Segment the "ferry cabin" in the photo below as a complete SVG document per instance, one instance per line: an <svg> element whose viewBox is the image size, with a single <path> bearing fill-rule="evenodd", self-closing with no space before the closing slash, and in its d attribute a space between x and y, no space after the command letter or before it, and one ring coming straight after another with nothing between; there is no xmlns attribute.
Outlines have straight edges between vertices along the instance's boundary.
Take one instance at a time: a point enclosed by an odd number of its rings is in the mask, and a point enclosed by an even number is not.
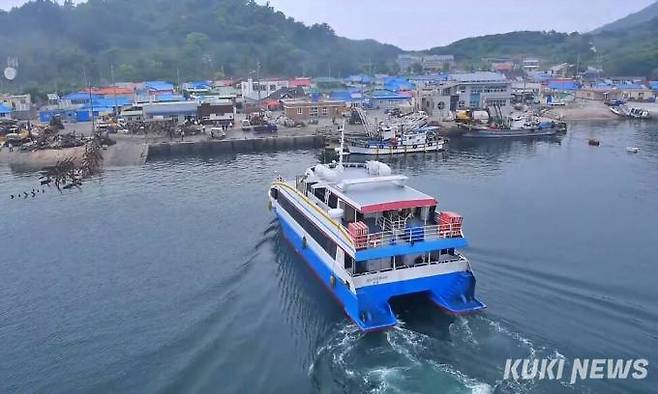
<svg viewBox="0 0 658 394"><path fill-rule="evenodd" d="M281 223L284 234L342 305L347 315L365 332L394 326L398 322L388 302L393 297L424 292L435 304L450 312L459 313L476 311L486 307L474 298L475 281L468 260L457 250L468 245L461 231L461 217L455 214L437 212L437 200L406 185L406 176L391 175L389 167L382 163L372 161L364 163L317 165L292 182L275 181L270 190L270 201Z"/></svg>

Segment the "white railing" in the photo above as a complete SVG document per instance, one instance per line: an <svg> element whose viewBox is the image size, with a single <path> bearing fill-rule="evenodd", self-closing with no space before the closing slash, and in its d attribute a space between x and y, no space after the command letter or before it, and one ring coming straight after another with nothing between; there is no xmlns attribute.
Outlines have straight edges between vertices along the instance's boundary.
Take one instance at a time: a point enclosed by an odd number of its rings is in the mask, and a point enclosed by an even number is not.
<svg viewBox="0 0 658 394"><path fill-rule="evenodd" d="M419 242L442 239L463 237L462 228L461 224L442 224L440 225L431 225L406 228L394 228L390 230L359 236L351 236L357 250L408 243L412 243Z"/></svg>
<svg viewBox="0 0 658 394"><path fill-rule="evenodd" d="M470 262L466 258L459 254L451 255L445 254L447 255L440 255L438 260L428 260L421 263L417 263L412 265L402 265L393 267L393 266L382 269L376 270L372 270L363 272L355 273L351 273L351 277L357 277L374 274L394 271L410 269L419 267L431 265L437 265L449 263L464 262L467 266L470 272Z"/></svg>

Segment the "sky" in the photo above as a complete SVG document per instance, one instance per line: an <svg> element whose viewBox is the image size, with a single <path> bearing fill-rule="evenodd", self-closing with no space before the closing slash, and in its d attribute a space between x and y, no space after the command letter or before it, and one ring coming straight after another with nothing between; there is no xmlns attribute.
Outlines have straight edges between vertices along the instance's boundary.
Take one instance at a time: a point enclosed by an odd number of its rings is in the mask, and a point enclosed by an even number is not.
<svg viewBox="0 0 658 394"><path fill-rule="evenodd" d="M521 30L554 30L562 32L586 32L646 7L656 0L484 0L417 0L411 1L389 0L269 0L270 5L288 15L308 24L325 22L332 26L338 35L356 39L372 38L381 42L393 44L407 50L416 50L445 45L463 38ZM0 8L7 9L25 2L24 0L0 0ZM257 0L261 5L268 0Z"/></svg>

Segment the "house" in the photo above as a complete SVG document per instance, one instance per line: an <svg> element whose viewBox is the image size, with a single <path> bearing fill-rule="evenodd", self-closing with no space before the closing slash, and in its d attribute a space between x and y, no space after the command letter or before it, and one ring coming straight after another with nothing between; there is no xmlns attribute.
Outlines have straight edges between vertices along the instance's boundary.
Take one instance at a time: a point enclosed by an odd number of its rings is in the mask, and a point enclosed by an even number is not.
<svg viewBox="0 0 658 394"><path fill-rule="evenodd" d="M451 87L450 94L457 97L457 109L474 108L485 108L490 106L509 107L511 98L511 82L503 74L483 71L483 72L452 74L449 79L455 84Z"/></svg>
<svg viewBox="0 0 658 394"><path fill-rule="evenodd" d="M387 109L399 107L401 105L408 105L412 99L412 95L385 89L377 89L367 94L367 101L372 107L376 108L380 108Z"/></svg>
<svg viewBox="0 0 658 394"><path fill-rule="evenodd" d="M11 119L11 114L12 112L11 108L3 104L0 104L0 119Z"/></svg>
<svg viewBox="0 0 658 394"><path fill-rule="evenodd" d="M246 99L259 100L268 97L274 92L282 88L289 88L289 80L285 79L263 79L259 81L256 81L251 78L240 83L242 97Z"/></svg>
<svg viewBox="0 0 658 394"><path fill-rule="evenodd" d="M584 87L575 92L575 97L578 99L598 101L605 101L611 98L611 94L614 95L614 87L604 84L596 84Z"/></svg>
<svg viewBox="0 0 658 394"><path fill-rule="evenodd" d="M651 90L658 94L658 81L649 81L649 86Z"/></svg>
<svg viewBox="0 0 658 394"><path fill-rule="evenodd" d="M307 100L284 100L283 103L284 112L286 117L295 121L306 120L314 118L330 118L334 119L340 117L347 106L344 101L330 100L309 101Z"/></svg>
<svg viewBox="0 0 658 394"><path fill-rule="evenodd" d="M507 61L503 62L492 62L491 67L491 71L501 73L510 73L514 70L515 66L514 62L510 61Z"/></svg>
<svg viewBox="0 0 658 394"><path fill-rule="evenodd" d="M141 90L142 93L151 96L155 96L165 94L174 94L174 84L164 81L149 81L144 83L143 87Z"/></svg>
<svg viewBox="0 0 658 394"><path fill-rule="evenodd" d="M295 78L290 80L288 86L288 87L293 88L310 88L312 84L312 81L310 77L297 77Z"/></svg>
<svg viewBox="0 0 658 394"><path fill-rule="evenodd" d="M654 101L656 97L655 93L649 88L643 84L637 83L621 83L615 85L618 90L618 94L617 98L624 100L631 101Z"/></svg>
<svg viewBox="0 0 658 394"><path fill-rule="evenodd" d="M563 92L567 92L579 90L579 86L574 80L564 79L562 80L552 80L548 81L547 85L547 89L556 92L558 91Z"/></svg>
<svg viewBox="0 0 658 394"><path fill-rule="evenodd" d="M213 88L211 81L196 81L192 82L188 82L183 84L181 88L184 93L188 95L202 95L210 93Z"/></svg>
<svg viewBox="0 0 658 394"><path fill-rule="evenodd" d="M536 71L539 69L540 59L536 58L526 58L522 60L522 66L524 71L527 72L531 72Z"/></svg>
<svg viewBox="0 0 658 394"><path fill-rule="evenodd" d="M230 100L218 100L212 103L201 103L197 109L197 119L198 119L205 123L218 123L227 125L230 123L235 123L236 106L234 101Z"/></svg>
<svg viewBox="0 0 658 394"><path fill-rule="evenodd" d="M363 99L363 94L360 89L356 89L340 90L335 90L330 93L330 99L336 101L343 101L347 106L354 107L358 107L362 105Z"/></svg>
<svg viewBox="0 0 658 394"><path fill-rule="evenodd" d="M30 94L22 94L20 95L0 95L0 105L4 105L11 109L11 114L12 118L20 120L28 120L33 118L35 114L34 114L32 105L31 96Z"/></svg>
<svg viewBox="0 0 658 394"><path fill-rule="evenodd" d="M423 110L431 116L442 119L448 117L449 113L462 109L475 109L495 106L500 107L502 112L509 112L511 108L512 92L511 81L507 80L504 75L492 72L476 72L472 73L451 74L447 80L433 85L426 85L416 90L416 105L419 110Z"/></svg>
<svg viewBox="0 0 658 394"><path fill-rule="evenodd" d="M454 55L423 55L401 54L398 57L397 62L401 72L406 73L413 71L414 67L420 66L424 72L450 71L455 65Z"/></svg>
<svg viewBox="0 0 658 394"><path fill-rule="evenodd" d="M158 102L144 103L142 104L143 112L143 118L147 120L150 119L173 119L180 123L182 123L187 120L193 120L197 118L197 114L199 103L195 101L173 101L171 102Z"/></svg>

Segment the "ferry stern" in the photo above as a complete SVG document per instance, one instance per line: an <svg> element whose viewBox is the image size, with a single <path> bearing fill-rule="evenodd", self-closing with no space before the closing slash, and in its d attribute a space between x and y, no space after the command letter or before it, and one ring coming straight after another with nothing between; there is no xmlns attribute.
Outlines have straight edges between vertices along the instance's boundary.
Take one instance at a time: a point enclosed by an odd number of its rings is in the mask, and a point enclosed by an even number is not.
<svg viewBox="0 0 658 394"><path fill-rule="evenodd" d="M441 309L453 314L474 313L487 307L475 298L475 280L469 260L458 251L468 245L462 231L463 218L452 212L437 210L437 200L406 185L407 177L393 174L388 166L375 160L364 163L333 163L329 165L317 164L291 182L279 178L272 184L269 194L270 203L280 222L284 235L359 328L365 332L381 330L395 326L398 322L390 304L391 298L414 294L424 294Z"/></svg>

